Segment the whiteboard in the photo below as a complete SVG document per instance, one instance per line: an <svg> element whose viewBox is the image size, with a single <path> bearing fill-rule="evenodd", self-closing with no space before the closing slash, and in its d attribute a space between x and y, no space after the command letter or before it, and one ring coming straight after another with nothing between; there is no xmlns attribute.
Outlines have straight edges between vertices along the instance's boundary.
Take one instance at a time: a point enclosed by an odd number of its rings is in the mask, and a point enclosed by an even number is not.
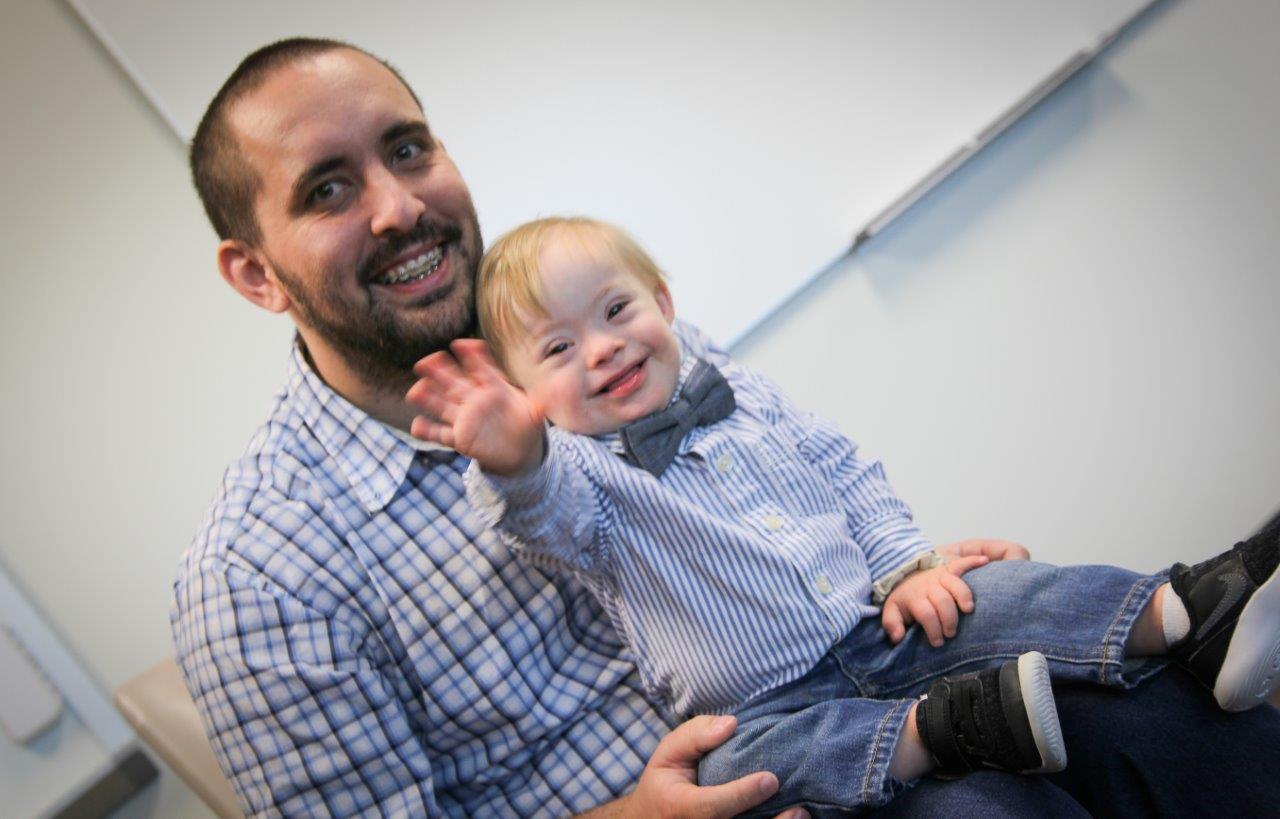
<svg viewBox="0 0 1280 819"><path fill-rule="evenodd" d="M1146 5L1146 0L869 0L570 2L375 0L368 2L285 0L70 0L72 4L182 139L188 139L209 99L241 58L260 45L286 36L323 36L347 40L395 63L418 93L434 131L441 137L471 186L486 239L539 215L584 214L616 222L633 234L669 274L677 311L730 345L850 248L855 237L940 170L954 169L956 155L1083 50L1088 52Z"/></svg>

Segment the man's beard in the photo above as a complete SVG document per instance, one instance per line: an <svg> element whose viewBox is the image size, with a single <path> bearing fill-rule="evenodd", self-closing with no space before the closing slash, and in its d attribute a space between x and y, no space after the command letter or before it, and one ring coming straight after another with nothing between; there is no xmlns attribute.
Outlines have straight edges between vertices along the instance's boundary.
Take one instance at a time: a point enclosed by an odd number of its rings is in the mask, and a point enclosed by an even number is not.
<svg viewBox="0 0 1280 819"><path fill-rule="evenodd" d="M318 285L308 290L299 277L276 266L276 272L302 321L323 338L367 385L384 393L402 393L413 381L412 367L420 358L447 347L455 338L476 336L474 281L482 248L478 226L473 216L469 242L460 227L454 223L420 222L413 231L387 241L362 263L356 277L367 297L363 303L353 301L344 295L341 274L324 275ZM379 271L409 246L437 240L458 251L448 261L455 265L449 285L426 295L416 303L399 306L374 299L370 288ZM411 311L419 314L415 319L405 314Z"/></svg>

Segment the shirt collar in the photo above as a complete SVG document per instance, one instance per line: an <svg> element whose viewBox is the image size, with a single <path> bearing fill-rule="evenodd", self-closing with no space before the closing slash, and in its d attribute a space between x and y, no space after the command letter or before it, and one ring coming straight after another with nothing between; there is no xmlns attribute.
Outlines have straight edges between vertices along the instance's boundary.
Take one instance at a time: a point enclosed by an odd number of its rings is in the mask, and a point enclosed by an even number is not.
<svg viewBox="0 0 1280 819"><path fill-rule="evenodd" d="M409 442L415 439L373 418L332 390L314 371L306 358L301 339L296 339L288 367L288 393L292 397L300 415L320 443L335 461L363 506L370 513L377 513L389 503L403 483L418 450L441 449L423 441L421 447Z"/></svg>

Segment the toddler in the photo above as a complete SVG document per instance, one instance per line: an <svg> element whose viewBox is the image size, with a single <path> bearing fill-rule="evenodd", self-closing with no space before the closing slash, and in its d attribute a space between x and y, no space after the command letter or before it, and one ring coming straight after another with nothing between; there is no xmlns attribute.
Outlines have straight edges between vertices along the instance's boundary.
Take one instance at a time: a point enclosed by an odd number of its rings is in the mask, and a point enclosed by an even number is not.
<svg viewBox="0 0 1280 819"><path fill-rule="evenodd" d="M466 488L474 507L527 561L577 578L592 590L633 653L645 686L675 714L732 713L739 719L738 733L703 759L699 781L713 785L762 769L776 772L782 788L759 812L800 804L815 814L881 805L913 780L930 773L954 776L982 767L1021 772L1057 771L1067 763L1049 676L1130 688L1172 659L1206 683L1226 710L1245 710L1266 700L1280 667L1280 527L1273 526L1209 561L1148 576L1113 567L1057 567L1001 557L1000 543L939 554L913 525L908 507L892 493L879 464L859 458L854 444L825 422L799 410L770 382L733 361L676 317L671 296L653 260L619 229L586 218L549 218L527 224L500 238L483 258L476 287L482 340L461 340L420 362L408 400L419 412L411 432L472 457Z"/></svg>

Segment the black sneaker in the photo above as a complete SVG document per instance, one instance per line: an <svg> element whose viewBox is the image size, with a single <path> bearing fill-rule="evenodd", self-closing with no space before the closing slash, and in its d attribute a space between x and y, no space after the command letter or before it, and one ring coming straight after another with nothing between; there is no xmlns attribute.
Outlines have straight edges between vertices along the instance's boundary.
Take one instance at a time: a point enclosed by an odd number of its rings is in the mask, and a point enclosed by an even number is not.
<svg viewBox="0 0 1280 819"><path fill-rule="evenodd" d="M1191 631L1181 640L1169 647L1170 655L1213 691L1216 700L1225 711L1244 711L1265 702L1280 678L1280 545L1280 519L1275 520L1257 534L1220 555L1190 567L1176 563L1171 571L1170 584L1187 609Z"/></svg>
<svg viewBox="0 0 1280 819"><path fill-rule="evenodd" d="M1044 655L1033 651L1006 662L1001 667L935 681L916 711L917 726L935 764L935 775L946 777L962 776L982 767L1022 773L1056 772L1066 767L1066 753Z"/></svg>

